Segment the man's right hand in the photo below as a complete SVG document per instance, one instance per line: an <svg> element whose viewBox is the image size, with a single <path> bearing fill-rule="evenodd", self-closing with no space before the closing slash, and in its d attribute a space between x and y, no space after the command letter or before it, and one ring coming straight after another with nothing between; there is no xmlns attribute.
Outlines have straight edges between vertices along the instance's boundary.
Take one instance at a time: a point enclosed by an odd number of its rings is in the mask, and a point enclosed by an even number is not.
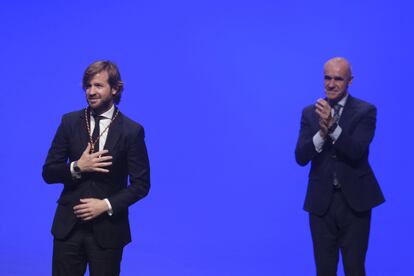
<svg viewBox="0 0 414 276"><path fill-rule="evenodd" d="M320 118L319 121L320 130L320 134L323 139L325 139L328 133L328 123L324 120Z"/></svg>
<svg viewBox="0 0 414 276"><path fill-rule="evenodd" d="M333 122L331 114L331 108L329 104L326 100L319 98L321 99L318 99L315 105L315 112L318 114L319 118L320 133L321 137L325 139L328 133L328 131Z"/></svg>
<svg viewBox="0 0 414 276"><path fill-rule="evenodd" d="M321 119L329 123L332 118L331 113L331 108L329 104L326 100L319 98L316 103L315 106L315 112L319 115L320 119Z"/></svg>
<svg viewBox="0 0 414 276"><path fill-rule="evenodd" d="M81 172L97 172L108 173L109 171L110 170L104 168L110 166L113 164L110 160L112 160L112 156L101 156L104 154L108 153L108 150L105 150L99 151L95 153L90 154L90 153L91 146L89 142L86 148L77 162L77 166L78 166Z"/></svg>

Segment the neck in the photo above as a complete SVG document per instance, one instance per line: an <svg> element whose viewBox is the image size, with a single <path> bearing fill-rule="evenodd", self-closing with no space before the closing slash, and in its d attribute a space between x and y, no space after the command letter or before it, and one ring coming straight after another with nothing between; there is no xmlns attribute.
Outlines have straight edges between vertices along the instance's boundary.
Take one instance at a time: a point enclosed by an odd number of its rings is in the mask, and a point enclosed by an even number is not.
<svg viewBox="0 0 414 276"><path fill-rule="evenodd" d="M112 102L110 105L99 108L91 108L91 109L93 112L94 113L98 115L100 115L106 112L112 108L113 104Z"/></svg>
<svg viewBox="0 0 414 276"><path fill-rule="evenodd" d="M348 94L347 90L344 94L339 97L335 99L329 100L328 101L331 107L332 107L340 102L344 97L348 95Z"/></svg>

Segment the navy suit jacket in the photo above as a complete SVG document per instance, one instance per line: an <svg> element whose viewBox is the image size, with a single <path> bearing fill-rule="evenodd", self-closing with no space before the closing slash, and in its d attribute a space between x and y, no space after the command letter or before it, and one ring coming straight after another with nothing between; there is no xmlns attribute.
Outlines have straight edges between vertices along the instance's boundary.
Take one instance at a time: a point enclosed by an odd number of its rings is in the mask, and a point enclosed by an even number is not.
<svg viewBox="0 0 414 276"><path fill-rule="evenodd" d="M299 165L304 166L311 162L307 191L304 206L306 211L322 216L327 210L330 204L333 186L333 172L335 171L346 200L352 209L356 211L366 211L384 202L384 198L376 178L368 161L369 151L369 146L374 136L376 125L376 107L366 102L353 97L349 95L341 116L339 122L342 132L335 143L326 139L322 152L318 153L313 143L313 136L319 131L319 117L315 112L315 107L312 105L305 108L302 113L300 132L295 151L296 160Z"/></svg>
<svg viewBox="0 0 414 276"><path fill-rule="evenodd" d="M121 248L131 241L130 229L128 217L128 207L148 194L150 186L150 172L146 146L144 140L144 128L121 113L120 112L110 127L106 142L104 147L113 158L109 173L83 173L81 179L77 180L72 177L70 170L70 163L79 159L86 147L90 137L87 132L84 109L64 115L49 150L43 169L43 178L48 184L63 183L64 187L59 199L52 227L52 233L56 239L65 239L78 221L73 211L73 206L79 204L81 198L92 197L100 199L107 198L110 202L114 213L110 217L106 212L91 221L94 236L99 244L105 248Z"/></svg>

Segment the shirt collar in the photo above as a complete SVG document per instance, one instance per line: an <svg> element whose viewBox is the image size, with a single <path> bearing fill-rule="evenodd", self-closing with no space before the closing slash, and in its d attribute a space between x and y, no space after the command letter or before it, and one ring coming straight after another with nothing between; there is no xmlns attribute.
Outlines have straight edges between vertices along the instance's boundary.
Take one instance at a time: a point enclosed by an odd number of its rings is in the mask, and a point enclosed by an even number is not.
<svg viewBox="0 0 414 276"><path fill-rule="evenodd" d="M343 107L344 107L346 103L349 96L348 92L337 104L342 106Z"/></svg>
<svg viewBox="0 0 414 276"><path fill-rule="evenodd" d="M104 117L102 118L104 119L112 119L115 109L115 105L113 104L110 109L103 113L98 116Z"/></svg>

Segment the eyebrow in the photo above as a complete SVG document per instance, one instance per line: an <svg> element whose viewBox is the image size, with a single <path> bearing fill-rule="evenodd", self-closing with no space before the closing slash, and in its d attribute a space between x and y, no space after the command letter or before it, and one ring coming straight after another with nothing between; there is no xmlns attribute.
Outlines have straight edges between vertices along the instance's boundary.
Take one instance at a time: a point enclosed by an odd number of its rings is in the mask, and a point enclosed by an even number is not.
<svg viewBox="0 0 414 276"><path fill-rule="evenodd" d="M329 80L333 79L337 81L343 81L344 79L343 77L337 76L333 76L325 75L324 78L325 80Z"/></svg>
<svg viewBox="0 0 414 276"><path fill-rule="evenodd" d="M91 82L89 83L84 87L99 86L104 86L104 83L99 81L95 82Z"/></svg>

